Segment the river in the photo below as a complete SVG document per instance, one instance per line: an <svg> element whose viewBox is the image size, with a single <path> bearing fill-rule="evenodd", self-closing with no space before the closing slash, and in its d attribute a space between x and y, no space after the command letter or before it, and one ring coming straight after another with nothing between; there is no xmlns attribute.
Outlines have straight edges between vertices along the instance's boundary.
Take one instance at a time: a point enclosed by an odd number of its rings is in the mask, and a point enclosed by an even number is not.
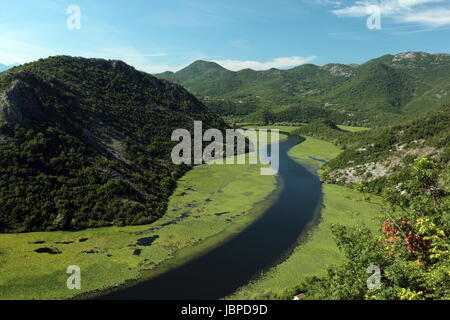
<svg viewBox="0 0 450 320"><path fill-rule="evenodd" d="M277 263L293 249L303 231L314 216L317 209L321 206L322 198L321 186L318 176L310 172L287 155L288 151L294 146L299 143L299 139L290 135L287 140L280 142L280 159L279 176L282 181L280 195L260 218L239 234L212 250L179 267L173 269L157 277L105 294L97 299L181 299L219 299L231 294L257 276Z"/></svg>

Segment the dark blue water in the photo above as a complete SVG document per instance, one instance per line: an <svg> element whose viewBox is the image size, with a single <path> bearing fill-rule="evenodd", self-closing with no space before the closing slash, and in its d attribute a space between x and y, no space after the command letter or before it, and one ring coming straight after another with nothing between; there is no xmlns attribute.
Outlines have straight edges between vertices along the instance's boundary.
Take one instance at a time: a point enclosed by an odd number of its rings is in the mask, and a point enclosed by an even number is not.
<svg viewBox="0 0 450 320"><path fill-rule="evenodd" d="M231 294L250 280L280 261L295 245L300 235L310 221L321 204L321 186L318 176L311 173L288 156L288 151L300 141L295 137L289 137L287 141L280 142L280 162L279 175L282 180L282 189L278 198L257 221L233 238L207 253L183 265L155 278L138 283L129 287L123 287L98 298L102 299L219 299Z"/></svg>

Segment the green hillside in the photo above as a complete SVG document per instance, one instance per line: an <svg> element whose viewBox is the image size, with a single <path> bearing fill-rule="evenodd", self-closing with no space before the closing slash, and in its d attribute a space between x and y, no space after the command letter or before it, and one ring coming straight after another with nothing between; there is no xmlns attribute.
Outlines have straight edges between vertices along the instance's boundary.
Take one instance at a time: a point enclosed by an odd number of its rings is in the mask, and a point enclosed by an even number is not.
<svg viewBox="0 0 450 320"><path fill-rule="evenodd" d="M173 165L169 158L173 144L169 139L174 128L192 129L193 120L202 120L205 127L225 128L224 122L210 111L193 96L181 87L136 70L123 62L58 56L23 65L0 74L0 219L0 232L19 231L40 231L81 229L92 227L148 223L162 216L166 210L167 200L175 186L175 182L188 168Z"/></svg>
<svg viewBox="0 0 450 320"><path fill-rule="evenodd" d="M260 110L267 109L274 113L276 121L308 121L325 116L341 124L365 126L380 126L414 118L435 109L449 102L450 82L450 54L431 54L419 52L408 52L395 55L386 55L359 65L330 64L323 66L308 64L285 70L272 69L264 71L256 71L247 69L236 72L229 71L212 62L198 61L175 73L167 72L155 76L170 80L185 86L191 92L223 115L234 116L239 120L254 121L260 119ZM233 105L230 109L215 107L224 104ZM309 115L306 109L315 109Z"/></svg>
<svg viewBox="0 0 450 320"><path fill-rule="evenodd" d="M341 129L332 121L328 119L317 119L306 125L294 131L294 135L295 134L302 136L307 136L316 138L332 142L336 142L344 136L350 133L349 132Z"/></svg>
<svg viewBox="0 0 450 320"><path fill-rule="evenodd" d="M445 106L416 120L412 120L395 125L352 134L339 136L336 143L346 150L335 158L324 165L324 173L321 178L326 182L343 184L364 183L373 191L380 192L387 177L395 173L401 173L411 166L416 159L427 157L444 166L448 166L450 161L450 106Z"/></svg>

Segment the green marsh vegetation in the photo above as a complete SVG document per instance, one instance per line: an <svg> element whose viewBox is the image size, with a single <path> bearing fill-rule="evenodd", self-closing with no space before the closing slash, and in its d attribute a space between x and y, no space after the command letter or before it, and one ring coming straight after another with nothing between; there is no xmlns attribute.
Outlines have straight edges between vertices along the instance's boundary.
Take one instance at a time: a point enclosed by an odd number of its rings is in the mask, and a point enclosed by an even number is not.
<svg viewBox="0 0 450 320"><path fill-rule="evenodd" d="M351 132L358 132L370 130L370 128L362 127L358 127L342 125L337 125L340 129Z"/></svg>
<svg viewBox="0 0 450 320"><path fill-rule="evenodd" d="M312 137L306 136L304 141L290 150L288 155L297 160L303 164L307 164L310 168L315 169L319 168L324 162L334 158L338 154L342 151L336 146L329 142Z"/></svg>
<svg viewBox="0 0 450 320"><path fill-rule="evenodd" d="M145 269L147 278L155 270L163 270L162 263L173 265L211 248L248 224L263 211L264 201L276 187L276 177L259 175L260 165L200 166L183 175L190 168L173 166L169 158L171 148L170 135L174 127L191 129L194 120L202 120L206 127L226 128L225 123L180 86L154 78L119 61L62 57L52 57L12 69L0 77L0 90L9 90L12 105L18 104L22 118L16 118L1 112L0 152L1 174L0 199L0 231L24 233L0 234L0 298L68 298L80 293L68 290L65 285L67 267L74 264L81 266L83 281L82 292L91 292L123 283L127 279L141 278ZM21 96L15 94L17 85L36 100L31 111L20 103ZM140 245L138 239L157 237L150 246Z"/></svg>
<svg viewBox="0 0 450 320"><path fill-rule="evenodd" d="M166 81L160 81L117 61L55 57L12 69L0 76L0 91L9 90L8 102L13 107L21 98L14 93L19 86L34 102L28 105L34 110L16 109L21 117L0 113L0 176L0 231L25 233L0 235L0 273L0 299L69 298L121 285L127 280L141 280L154 276L209 250L253 222L270 202L276 183L275 176L260 176L258 165L199 166L182 176L190 168L173 166L167 161L171 147L168 137L173 127L191 127L193 119L203 119L209 126L226 128L225 123L185 90ZM448 238L449 228L448 159L449 123L448 110L437 101L418 113L439 109L423 117L389 127L372 129L338 126L332 122L373 126L412 117L415 106L410 84L418 83L411 72L390 64L401 55L383 57L355 69L337 66L341 73L353 74L348 79L330 80L330 70L307 65L285 73L297 86L286 89L293 95L288 98L279 87L273 101L263 96L258 104L236 101L230 107L225 99L217 110L231 109L228 120L257 120L267 124L289 121L308 125L263 125L254 128L275 129L302 136L303 141L288 154L313 170L320 169L323 182L340 182L333 174L347 167L377 163L397 152L406 155L383 179L342 182L356 189L324 184L324 207L320 221L301 238L298 246L288 258L259 279L240 289L233 297L248 298L290 298L294 293L304 292L308 298L332 299L448 299L449 266ZM387 285L375 293L365 290L365 268L370 258L386 270L382 280ZM66 286L66 268L74 263L82 269L82 291L69 291ZM258 73L257 77L265 84L258 92L265 93L264 86L283 73L272 69L270 74ZM380 197L361 193L376 192L389 205L381 222L375 218L380 210ZM419 62L421 68L441 56L424 54ZM430 86L420 98L429 101L436 94ZM227 78L236 76L209 64ZM425 150L430 158L415 160ZM348 110L341 110L339 104L349 105ZM375 84L374 93L364 94ZM443 88L439 81L430 85ZM273 103L282 107L270 110ZM327 99L338 102L334 107Z"/></svg>
<svg viewBox="0 0 450 320"><path fill-rule="evenodd" d="M380 230L376 219L380 209L380 202L378 197L372 197L370 202L365 200L362 194L352 189L340 186L325 184L323 188L324 201L319 223L308 230L306 235L302 236L298 246L293 251L288 258L270 270L260 278L241 288L234 294L226 299L290 299L298 293L296 289L298 284L313 276L324 276L329 265L339 265L343 263L345 257L334 241L331 230L332 224L339 224L350 226L357 224L365 224L375 233Z"/></svg>
<svg viewBox="0 0 450 320"><path fill-rule="evenodd" d="M343 141L356 143L350 149L341 151L327 142L307 137L305 141L291 150L290 154L303 162L320 167L322 162L311 158L315 151L323 157L330 156L330 161L325 163L320 171L322 176L330 173L329 167L357 161L376 161L391 154L393 146L400 143L409 148L415 148L418 141L428 147L440 147L441 152L431 158L424 158L411 154L411 159L384 178L378 189L371 188L371 184L366 182L349 184L352 188L331 184L323 184L324 204L320 222L286 260L258 279L243 287L229 298L246 299L291 299L295 294L303 293L306 299L395 299L413 300L422 299L450 299L450 265L449 237L450 207L448 154L448 106L417 120L406 122L390 128L383 128L367 131L363 128L339 128L348 131L358 132L358 136L338 131L333 141L347 149ZM381 269L381 287L377 289L367 289L367 268L374 264ZM303 133L313 132L326 138L333 137L329 128L313 123L297 130ZM376 146L374 152L361 153L355 150L368 142Z"/></svg>
<svg viewBox="0 0 450 320"><path fill-rule="evenodd" d="M375 233L380 230L377 218L380 212L380 197L372 196L369 201L358 191L345 187L335 185L323 184L323 208L317 221L311 225L306 234L302 235L297 246L288 258L257 279L244 286L227 299L291 299L296 293L296 286L310 277L326 275L328 265L344 263L344 255L339 249L332 236L332 225L339 224L350 226L362 223ZM318 160L331 159L337 156L342 150L329 142L306 136L305 140L291 149L288 155L316 172L324 163ZM364 128L353 127L352 130L364 130Z"/></svg>
<svg viewBox="0 0 450 320"><path fill-rule="evenodd" d="M260 165L213 165L199 165L179 179L175 191L169 200L167 213L159 220L149 225L99 228L73 232L62 231L12 234L0 234L0 270L2 274L0 285L0 299L43 299L70 298L81 293L89 293L123 284L127 280L149 278L207 251L244 228L257 218L271 202L270 195L276 187L276 176L260 176ZM66 288L66 268L70 265L77 265L81 268L82 290L75 292ZM33 251L40 248L56 249L57 254L39 253ZM139 245L139 239L154 239L150 246ZM139 255L134 254L139 250Z"/></svg>

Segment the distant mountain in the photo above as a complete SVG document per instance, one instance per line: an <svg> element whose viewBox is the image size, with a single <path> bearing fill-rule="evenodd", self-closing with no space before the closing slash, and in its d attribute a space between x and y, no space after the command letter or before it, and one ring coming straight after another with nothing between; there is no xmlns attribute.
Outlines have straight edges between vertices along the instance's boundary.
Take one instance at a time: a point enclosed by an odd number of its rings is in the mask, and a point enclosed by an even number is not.
<svg viewBox="0 0 450 320"><path fill-rule="evenodd" d="M305 93L317 87L329 88L345 81L353 72L351 67L340 65L328 65L323 67L307 64L288 70L271 69L266 71L255 71L250 69L246 69L236 72L230 71L213 62L201 61L197 61L175 73L167 73L156 74L155 76L177 82L181 83L195 94L205 96L221 98L269 97L273 95L281 97L295 96L301 93Z"/></svg>
<svg viewBox="0 0 450 320"><path fill-rule="evenodd" d="M299 118L298 111L311 107L316 108L321 117L325 114L330 115L336 122L348 124L373 126L396 122L423 114L450 102L450 54L431 54L420 52L407 52L394 55L386 55L359 65L330 64L323 66L308 64L285 70L272 69L264 71L256 71L247 69L236 72L229 71L212 62L198 61L175 73L163 73L155 76L181 84L211 107L217 110L216 103L227 101L231 104L240 103L242 108L237 108L237 115L242 118L243 112L247 111L246 120L257 119L260 110L268 108L275 113L275 117L286 122L286 117ZM249 104L253 108L246 108Z"/></svg>
<svg viewBox="0 0 450 320"><path fill-rule="evenodd" d="M19 231L71 230L92 227L149 223L165 214L167 200L175 186L175 180L186 171L189 167L173 165L169 155L174 144L171 140L172 131L177 128L184 128L193 131L193 120L202 120L205 127L225 128L224 122L182 87L138 71L123 62L58 56L23 65L0 75L0 232Z"/></svg>
<svg viewBox="0 0 450 320"><path fill-rule="evenodd" d="M194 62L185 68L175 73L167 72L162 74L154 75L160 78L170 80L180 84L183 83L183 86L191 88L192 92L206 96L210 95L213 96L220 96L225 93L239 89L242 83L239 79L235 77L235 73L226 69L215 63L200 60Z"/></svg>
<svg viewBox="0 0 450 320"><path fill-rule="evenodd" d="M11 68L20 65L18 64L9 65L1 64L0 62L0 72L6 71L7 70Z"/></svg>

